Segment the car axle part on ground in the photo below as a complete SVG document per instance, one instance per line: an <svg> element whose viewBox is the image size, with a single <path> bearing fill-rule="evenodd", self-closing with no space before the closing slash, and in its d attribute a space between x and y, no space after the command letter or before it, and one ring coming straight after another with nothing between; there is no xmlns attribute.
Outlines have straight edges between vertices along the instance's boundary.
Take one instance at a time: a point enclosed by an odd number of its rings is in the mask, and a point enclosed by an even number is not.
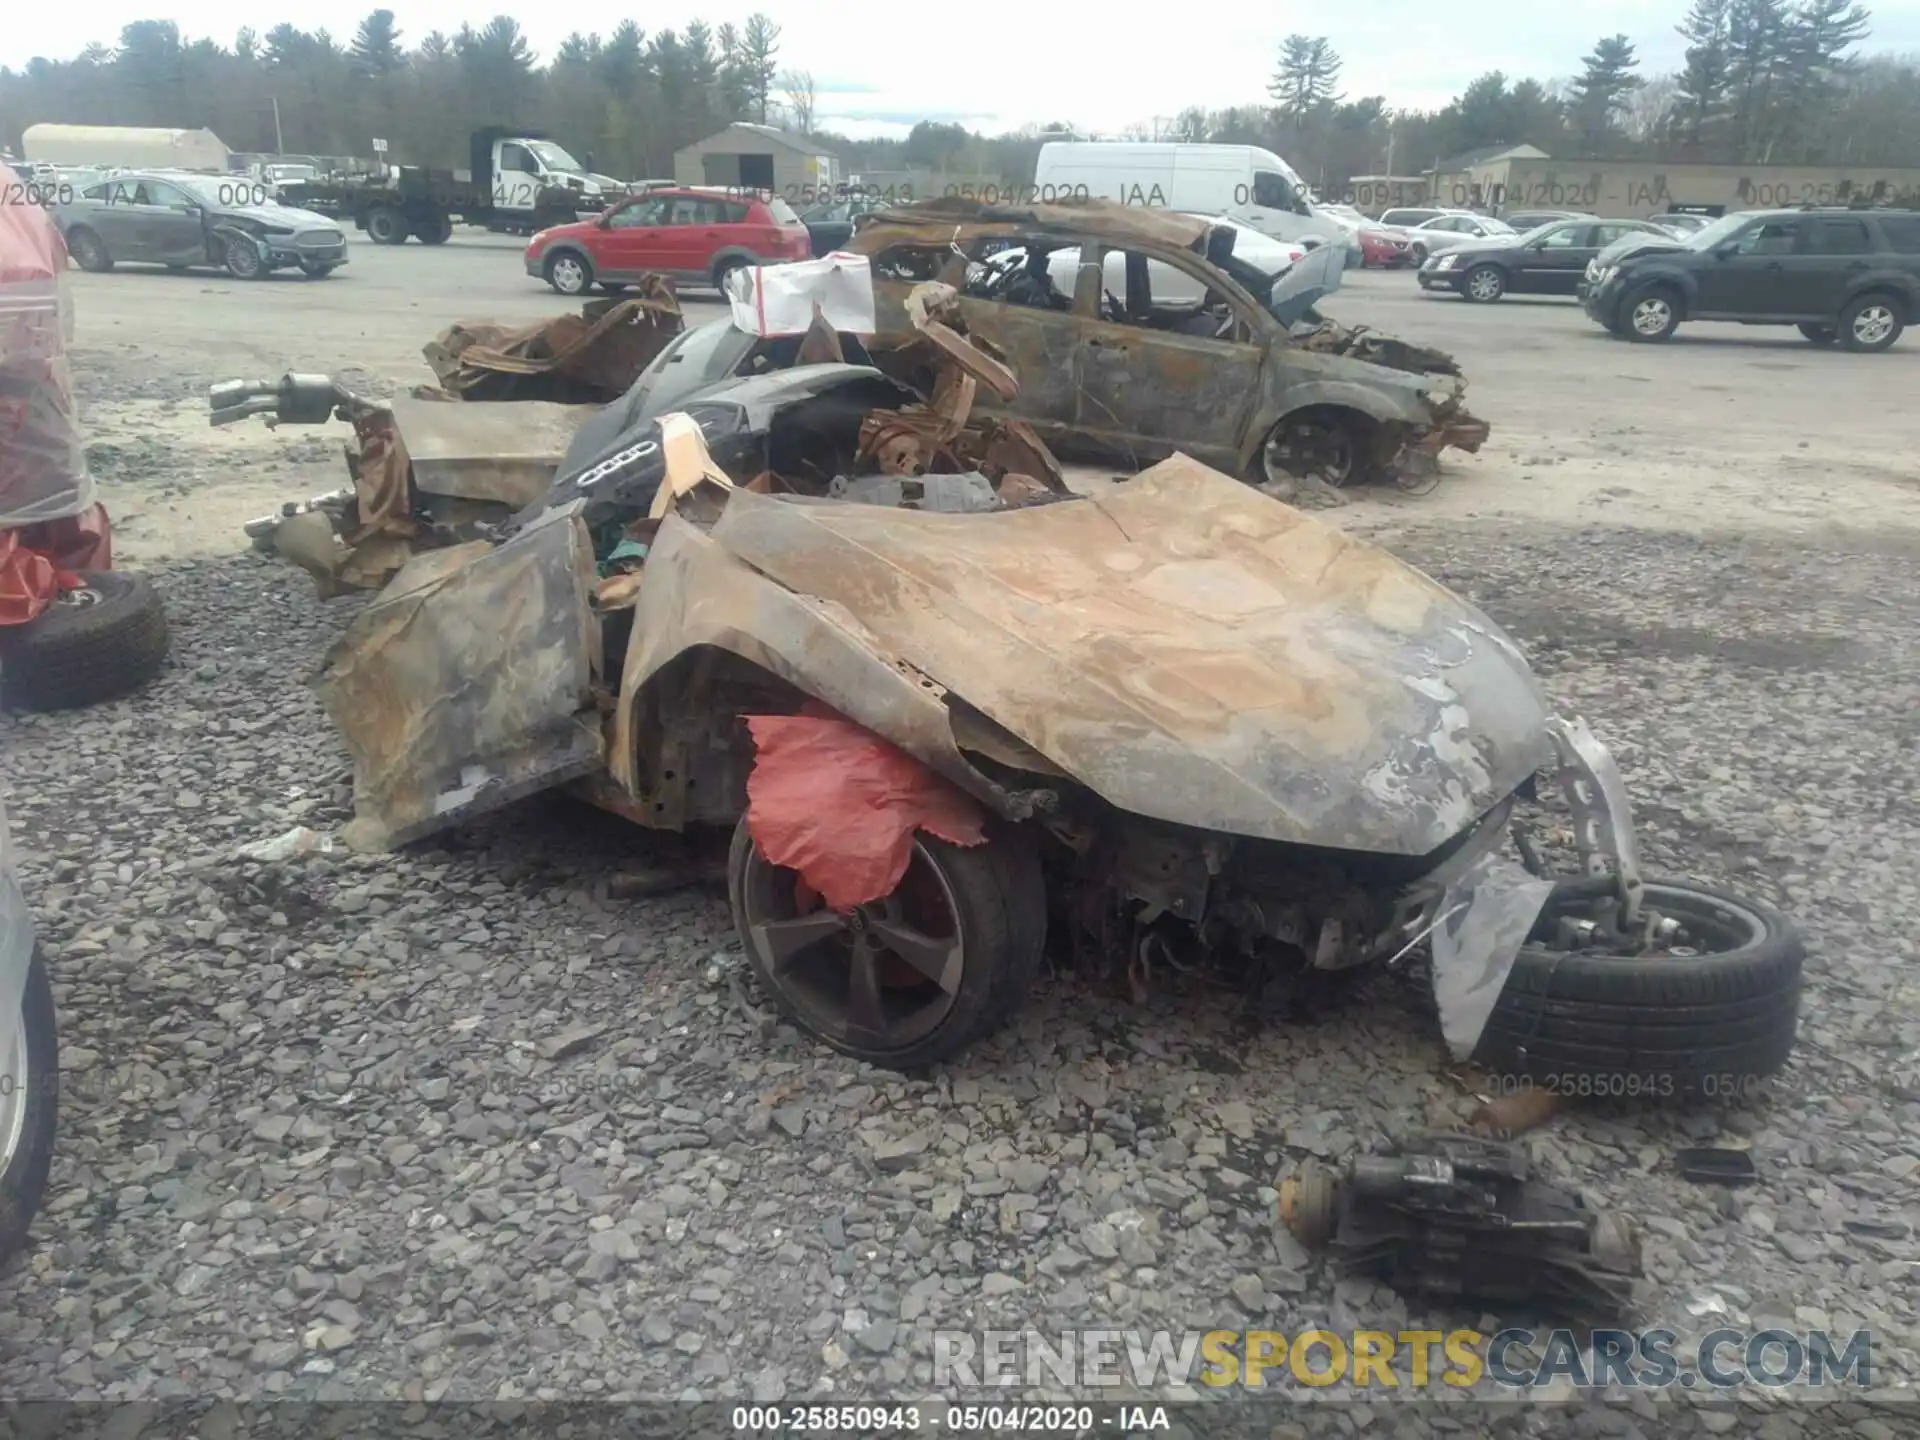
<svg viewBox="0 0 1920 1440"><path fill-rule="evenodd" d="M779 1008L825 1042L873 1063L908 1069L953 1055L1016 1009L1045 952L1136 988L1195 976L1249 987L1311 985L1428 957L1443 1040L1456 1057L1506 1075L1636 1074L1670 1097L1698 1092L1703 1076L1777 1071L1794 1041L1802 949L1789 924L1760 903L1641 873L1624 785L1611 756L1581 722L1554 717L1518 646L1481 612L1391 555L1184 455L1075 495L1017 402L1030 377L971 327L980 312L939 280L908 287L887 374L818 317L805 335L683 334L621 399L582 423L544 490L508 520L458 530L420 477L415 424L467 425L481 406L399 402L374 412L415 468L400 567L330 652L315 686L354 760L356 818L342 837L359 849L391 848L544 789L565 786L656 830L735 827L729 890L746 956ZM1544 767L1557 773L1581 870L1565 879L1536 875L1499 852ZM292 377L271 402L216 392L234 415L270 402L286 420L368 416L324 378ZM1289 344L1287 363L1325 374L1406 373ZM1354 343L1413 366L1434 357L1379 336ZM324 509L304 517L357 557L368 537L338 539Z"/></svg>
<svg viewBox="0 0 1920 1440"><path fill-rule="evenodd" d="M1535 1180L1524 1145L1461 1134L1417 1136L1387 1151L1356 1156L1339 1176L1309 1161L1279 1189L1280 1218L1304 1245L1328 1248L1337 1266L1347 1273L1377 1279L1411 1296L1453 1303L1542 1306L1558 1316L1605 1322L1630 1313L1642 1265L1636 1229L1624 1215L1590 1209L1578 1196Z"/></svg>

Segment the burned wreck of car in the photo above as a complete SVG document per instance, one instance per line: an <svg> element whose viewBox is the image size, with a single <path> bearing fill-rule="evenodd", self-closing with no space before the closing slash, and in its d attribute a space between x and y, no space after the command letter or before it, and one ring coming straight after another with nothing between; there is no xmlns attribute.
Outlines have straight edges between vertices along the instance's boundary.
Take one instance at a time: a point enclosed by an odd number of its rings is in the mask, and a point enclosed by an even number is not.
<svg viewBox="0 0 1920 1440"><path fill-rule="evenodd" d="M1774 1072L1795 1039L1802 946L1791 924L1764 905L1691 882L1643 877L1618 767L1582 722L1553 715L1519 648L1487 615L1388 553L1180 452L1118 482L1075 493L1018 403L1027 379L973 339L973 308L942 281L921 281L902 304L915 337L895 347L896 373L848 359L842 336L818 323L769 362L767 348L691 392L623 398L579 426L542 497L467 536L426 534L327 655L315 685L354 762L355 848L390 849L538 791L563 786L656 831L730 826L729 897L749 964L783 1013L831 1046L879 1065L912 1069L950 1056L1012 1014L1050 954L1125 980L1204 963L1263 985L1427 963L1446 1046L1506 1075L1644 1076L1673 1094L1698 1093L1706 1076ZM1581 868L1558 878L1504 854L1512 820L1543 775L1559 780ZM225 387L217 407L280 406L285 383L246 403Z"/></svg>
<svg viewBox="0 0 1920 1440"><path fill-rule="evenodd" d="M1315 303L1339 287L1344 258L1330 246L1275 271L1236 254L1236 228L1201 217L1099 201L1009 207L953 198L881 210L866 218L848 248L871 258L879 316L875 361L889 370L889 340L914 334L903 305L914 284L935 279L956 287L967 332L994 345L1024 382L1006 412L1029 423L1063 455L1118 460L1135 469L1180 452L1234 475L1287 488L1288 478L1311 477L1334 487L1389 478L1428 479L1441 449L1479 450L1490 429L1464 408L1464 379L1446 354L1321 317ZM1069 293L1054 282L1050 256L1072 250L1077 281Z"/></svg>

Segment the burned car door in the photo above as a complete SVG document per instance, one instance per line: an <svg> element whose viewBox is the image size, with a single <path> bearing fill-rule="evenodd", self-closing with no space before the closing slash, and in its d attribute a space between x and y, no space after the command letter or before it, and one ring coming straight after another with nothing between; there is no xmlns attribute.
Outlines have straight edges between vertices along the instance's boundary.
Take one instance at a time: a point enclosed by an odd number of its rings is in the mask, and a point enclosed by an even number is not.
<svg viewBox="0 0 1920 1440"><path fill-rule="evenodd" d="M1242 437L1258 391L1265 351L1251 318L1241 314L1237 298L1208 286L1206 273L1161 256L1109 251L1123 256L1126 295L1080 296L1089 308L1073 318L1077 338L1078 426L1083 436L1147 464L1180 450L1228 471L1238 470ZM1157 267L1172 267L1185 281L1171 305L1155 295L1152 282ZM1196 284L1205 293L1198 306L1183 298ZM1101 260L1102 275L1115 268Z"/></svg>
<svg viewBox="0 0 1920 1440"><path fill-rule="evenodd" d="M982 296L963 290L958 301L968 336L984 337L1003 353L1007 364L1021 379L1019 392L1011 401L1003 401L983 388L974 403L981 412L1003 414L1029 422L1049 442L1071 438L1078 420L1078 321L1069 310ZM878 324L881 334L911 331L905 310L905 299L918 282L942 277L944 269L964 271L965 261L944 251L928 251L924 247L900 246L873 257L873 277ZM1066 244L1057 237L1034 242L1033 248L1043 255ZM1000 243L999 248L1024 248L1029 242L1018 238Z"/></svg>

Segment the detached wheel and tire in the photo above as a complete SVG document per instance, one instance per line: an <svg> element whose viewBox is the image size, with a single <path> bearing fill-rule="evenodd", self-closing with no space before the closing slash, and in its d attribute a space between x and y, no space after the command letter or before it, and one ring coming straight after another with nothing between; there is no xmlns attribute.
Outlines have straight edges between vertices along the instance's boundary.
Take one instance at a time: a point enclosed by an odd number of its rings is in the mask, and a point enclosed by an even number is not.
<svg viewBox="0 0 1920 1440"><path fill-rule="evenodd" d="M366 217L366 232L373 243L385 245L404 245L408 236L409 228L401 212L388 206L383 205L374 208Z"/></svg>
<svg viewBox="0 0 1920 1440"><path fill-rule="evenodd" d="M22 626L0 628L0 708L41 711L76 708L116 699L148 683L162 670L171 640L163 602L144 575L107 571L82 573L80 588L63 594L38 617Z"/></svg>
<svg viewBox="0 0 1920 1440"><path fill-rule="evenodd" d="M584 255L572 250L560 250L545 261L544 274L549 285L558 293L565 296L579 296L592 288L594 281L593 267Z"/></svg>
<svg viewBox="0 0 1920 1440"><path fill-rule="evenodd" d="M1872 294L1855 299L1840 313L1839 336L1844 348L1857 352L1878 352L1887 349L1897 341L1904 328L1904 318L1900 302L1890 295Z"/></svg>
<svg viewBox="0 0 1920 1440"><path fill-rule="evenodd" d="M82 270L94 273L103 273L113 269L114 262L103 241L95 231L83 226L79 226L68 232L66 239L69 253Z"/></svg>
<svg viewBox="0 0 1920 1440"><path fill-rule="evenodd" d="M1577 879L1560 884L1518 957L1476 1049L1474 1060L1495 1074L1528 1076L1555 1093L1626 1098L1737 1098L1780 1069L1789 1056L1797 1029L1804 943L1790 922L1769 906L1688 881L1646 880L1643 904L1681 926L1676 935L1644 954L1617 954L1602 947L1569 949L1549 944L1562 917L1578 918L1591 902L1592 882Z"/></svg>
<svg viewBox="0 0 1920 1440"><path fill-rule="evenodd" d="M52 990L43 955L36 946L31 956L18 1015L0 1020L0 1055L11 1055L10 1065L0 1061L0 1262L12 1256L24 1245L47 1186L57 1125L59 1079L57 1029Z"/></svg>
<svg viewBox="0 0 1920 1440"><path fill-rule="evenodd" d="M919 833L901 883L891 895L843 914L826 908L793 871L773 865L760 854L742 817L729 856L729 887L733 916L755 975L782 1014L827 1045L865 1062L906 1071L946 1060L1005 1019L1023 999L1038 968L1046 931L1046 897L1037 859L1021 836L1000 830L978 847L960 847Z"/></svg>
<svg viewBox="0 0 1920 1440"><path fill-rule="evenodd" d="M1660 343L1670 339L1680 320L1679 305L1673 293L1664 289L1642 290L1628 297L1620 309L1624 319L1623 334L1631 341L1637 343Z"/></svg>
<svg viewBox="0 0 1920 1440"><path fill-rule="evenodd" d="M1497 265L1483 264L1470 270L1464 280L1461 293L1469 302L1488 303L1497 301L1503 297L1506 287L1504 272Z"/></svg>

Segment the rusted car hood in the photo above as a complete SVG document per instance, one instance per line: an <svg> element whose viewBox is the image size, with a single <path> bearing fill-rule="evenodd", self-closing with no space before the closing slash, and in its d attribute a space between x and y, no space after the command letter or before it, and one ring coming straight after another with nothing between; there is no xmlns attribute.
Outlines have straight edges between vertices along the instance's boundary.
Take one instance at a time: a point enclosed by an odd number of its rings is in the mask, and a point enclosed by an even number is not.
<svg viewBox="0 0 1920 1440"><path fill-rule="evenodd" d="M1545 758L1546 705L1519 650L1486 616L1392 556L1181 455L1086 500L1002 514L959 516L733 494L712 539L766 578L857 619L862 638L889 659L915 667L1120 809L1205 830L1319 846L1428 855L1516 788Z"/></svg>

